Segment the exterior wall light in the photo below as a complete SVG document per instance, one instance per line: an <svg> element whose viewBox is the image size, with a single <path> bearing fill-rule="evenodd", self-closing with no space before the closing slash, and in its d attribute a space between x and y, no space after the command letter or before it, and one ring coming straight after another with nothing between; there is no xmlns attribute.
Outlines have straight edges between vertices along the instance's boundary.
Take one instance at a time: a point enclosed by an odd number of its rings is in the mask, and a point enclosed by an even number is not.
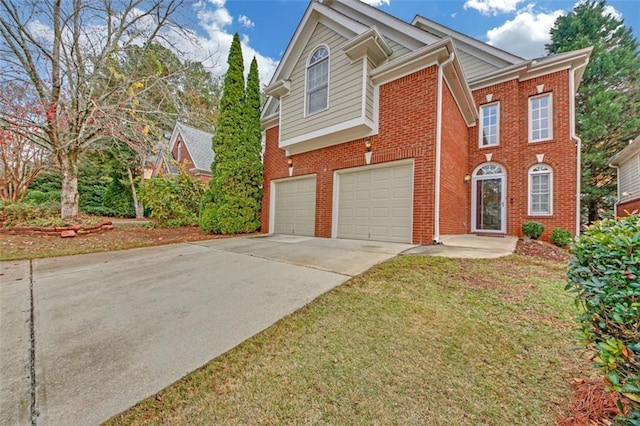
<svg viewBox="0 0 640 426"><path fill-rule="evenodd" d="M471 177L469 173L466 173L464 177L464 182L468 184L471 179Z"/></svg>
<svg viewBox="0 0 640 426"><path fill-rule="evenodd" d="M293 176L293 170L294 172L293 163L293 159L289 157L287 160L288 168L290 177Z"/></svg>
<svg viewBox="0 0 640 426"><path fill-rule="evenodd" d="M365 140L365 146L366 150L365 155L365 161L368 166L371 162L372 155L371 148L371 141L370 137L367 137Z"/></svg>

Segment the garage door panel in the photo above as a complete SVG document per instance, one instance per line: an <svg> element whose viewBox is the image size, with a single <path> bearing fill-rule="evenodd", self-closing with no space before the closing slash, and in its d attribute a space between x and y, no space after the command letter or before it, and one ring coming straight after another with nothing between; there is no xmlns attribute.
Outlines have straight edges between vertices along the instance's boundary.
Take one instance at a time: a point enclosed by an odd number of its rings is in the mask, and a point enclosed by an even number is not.
<svg viewBox="0 0 640 426"><path fill-rule="evenodd" d="M360 170L355 172L348 172L340 174L338 179L337 236L341 238L346 238L402 242L411 242L411 218L413 201L412 196L413 167L410 163L385 167Z"/></svg>
<svg viewBox="0 0 640 426"><path fill-rule="evenodd" d="M316 177L279 182L275 182L275 190L274 233L311 236L315 235L315 212L316 190Z"/></svg>

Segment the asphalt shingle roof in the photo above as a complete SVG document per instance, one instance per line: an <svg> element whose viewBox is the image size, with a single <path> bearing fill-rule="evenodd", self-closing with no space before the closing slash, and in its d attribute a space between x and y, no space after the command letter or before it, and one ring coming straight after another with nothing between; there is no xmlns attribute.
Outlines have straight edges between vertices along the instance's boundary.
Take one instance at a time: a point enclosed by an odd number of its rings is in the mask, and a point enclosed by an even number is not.
<svg viewBox="0 0 640 426"><path fill-rule="evenodd" d="M183 142L186 146L192 158L195 168L201 170L211 170L211 165L215 157L212 147L212 140L213 134L191 127L179 122L176 122L176 130L181 133Z"/></svg>

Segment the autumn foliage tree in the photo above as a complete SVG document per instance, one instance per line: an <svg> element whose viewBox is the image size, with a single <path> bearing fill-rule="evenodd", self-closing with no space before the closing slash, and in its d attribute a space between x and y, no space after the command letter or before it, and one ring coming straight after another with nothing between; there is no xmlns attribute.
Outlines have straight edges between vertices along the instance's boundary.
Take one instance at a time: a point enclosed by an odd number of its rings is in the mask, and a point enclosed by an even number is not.
<svg viewBox="0 0 640 426"><path fill-rule="evenodd" d="M61 201L61 214L64 219L72 219L78 215L78 167L84 153L96 145L118 141L130 144L148 144L152 140L143 112L158 110L157 106L144 102L149 98L141 95L159 89L162 78L156 78L151 86L137 76L118 71L123 51L136 47L141 56L158 41L169 43L168 33L182 30L172 20L185 0L75 0L71 2L56 0L45 2L34 0L0 0L0 83L16 82L27 87L41 109L41 113L25 117L19 124L25 132L38 131L37 145L49 151L58 163L62 176ZM4 105L0 120L6 124L17 117L24 106L13 101Z"/></svg>
<svg viewBox="0 0 640 426"><path fill-rule="evenodd" d="M22 124L29 120L29 116L39 115L41 111L38 106L30 105L22 88L9 83L0 94L0 108L11 101L19 100L23 107L15 111L11 117L5 117L0 122L0 199L7 201L18 202L23 200L31 183L48 163L49 156L47 152L34 142L35 138L39 137L40 129L27 127Z"/></svg>

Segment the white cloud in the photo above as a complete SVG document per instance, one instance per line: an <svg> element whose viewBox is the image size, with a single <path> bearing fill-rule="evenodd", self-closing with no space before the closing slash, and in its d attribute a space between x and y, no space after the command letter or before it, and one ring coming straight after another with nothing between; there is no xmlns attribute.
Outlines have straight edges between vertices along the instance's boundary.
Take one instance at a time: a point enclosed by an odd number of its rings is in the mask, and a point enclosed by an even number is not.
<svg viewBox="0 0 640 426"><path fill-rule="evenodd" d="M518 12L516 16L511 20L507 20L503 25L492 29L487 32L488 44L497 47L524 58L534 58L546 55L545 44L550 43L550 30L553 26L556 19L566 12L559 10L546 13L544 12L537 13L533 11L533 3L526 8Z"/></svg>
<svg viewBox="0 0 640 426"><path fill-rule="evenodd" d="M624 18L623 17L622 13L610 5L606 5L603 10L604 15L610 15L615 18L620 20Z"/></svg>
<svg viewBox="0 0 640 426"><path fill-rule="evenodd" d="M384 4L388 6L390 5L390 0L359 0L365 3L375 7L378 7Z"/></svg>
<svg viewBox="0 0 640 426"><path fill-rule="evenodd" d="M496 15L500 13L508 13L516 11L518 4L524 0L467 0L464 4L464 9L474 9L484 15Z"/></svg>
<svg viewBox="0 0 640 426"><path fill-rule="evenodd" d="M228 67L226 61L231 43L233 39L233 34L227 27L233 23L233 19L225 6L225 0L207 0L194 6L196 10L197 23L203 31L202 35L191 32L190 36L185 36L177 32L173 32L170 41L176 44L176 48L188 56L190 60L200 60L214 75L223 76ZM277 60L262 54L252 47L248 36L244 33L241 38L241 43L246 74L248 72L251 61L255 55L258 64L261 84L268 84L278 64ZM242 14L237 21L242 24Z"/></svg>
<svg viewBox="0 0 640 426"><path fill-rule="evenodd" d="M253 21L251 19L244 15L240 15L238 19L238 22L243 26L247 28L251 28L255 27L255 25Z"/></svg>

